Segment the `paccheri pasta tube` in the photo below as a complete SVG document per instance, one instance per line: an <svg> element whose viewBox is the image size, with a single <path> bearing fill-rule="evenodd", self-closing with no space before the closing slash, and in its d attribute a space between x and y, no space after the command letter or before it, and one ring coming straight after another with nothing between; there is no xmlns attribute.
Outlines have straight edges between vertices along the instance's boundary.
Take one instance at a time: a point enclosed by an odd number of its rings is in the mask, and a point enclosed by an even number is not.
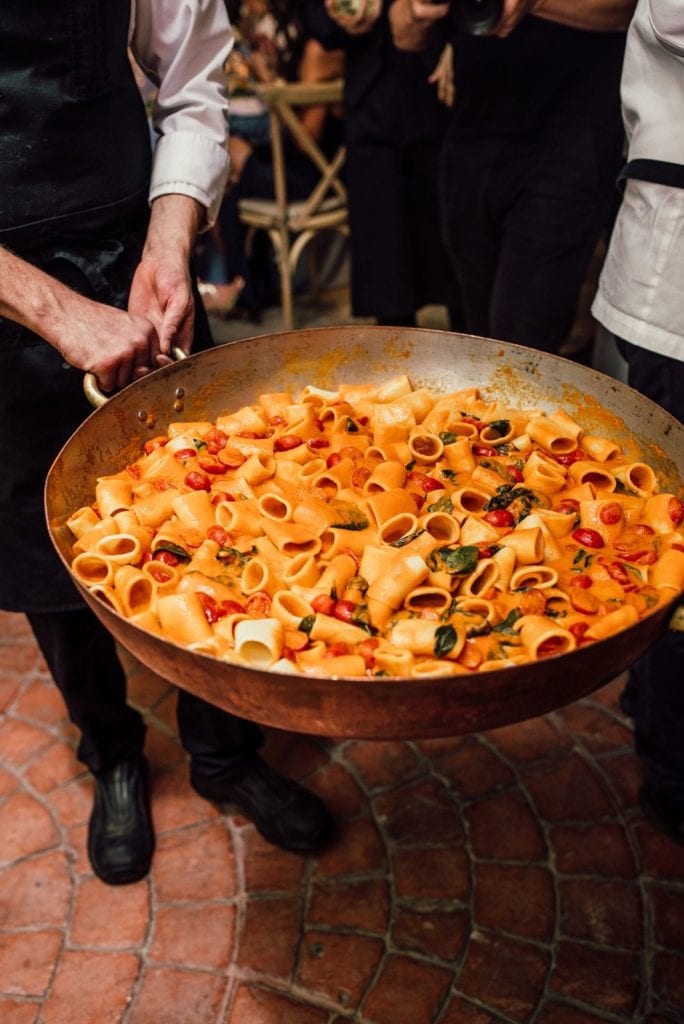
<svg viewBox="0 0 684 1024"><path fill-rule="evenodd" d="M72 569L81 584L134 624L194 651L257 668L331 676L361 675L420 678L496 669L563 654L623 631L684 588L684 506L679 496L663 489L648 463L626 458L614 440L587 433L565 410L520 409L485 400L474 387L443 396L413 389L405 376L378 385L342 385L337 392L307 386L300 394L270 393L211 422L169 423L167 434L150 439L134 464L93 482L93 504L75 510L67 522L74 536Z"/></svg>

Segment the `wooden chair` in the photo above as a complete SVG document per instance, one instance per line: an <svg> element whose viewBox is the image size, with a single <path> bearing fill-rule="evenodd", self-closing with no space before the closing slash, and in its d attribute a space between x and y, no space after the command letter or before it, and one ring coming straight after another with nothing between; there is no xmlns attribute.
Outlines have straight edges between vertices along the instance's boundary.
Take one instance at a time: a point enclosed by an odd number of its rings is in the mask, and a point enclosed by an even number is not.
<svg viewBox="0 0 684 1024"><path fill-rule="evenodd" d="M307 245L319 232L331 229L348 235L347 193L340 176L345 157L345 148L341 144L331 159L327 158L297 115L297 108L321 104L331 108L342 103L343 81L339 80L322 83L291 83L279 82L259 86L257 91L268 107L270 112L271 144L275 184L274 199L244 198L239 201L239 219L248 227L247 248L256 230L266 230L273 246L279 271L284 328L290 330L293 326L293 302L292 279L302 253ZM287 170L284 151L284 139L286 132L319 171L318 180L307 198L294 201L288 198Z"/></svg>

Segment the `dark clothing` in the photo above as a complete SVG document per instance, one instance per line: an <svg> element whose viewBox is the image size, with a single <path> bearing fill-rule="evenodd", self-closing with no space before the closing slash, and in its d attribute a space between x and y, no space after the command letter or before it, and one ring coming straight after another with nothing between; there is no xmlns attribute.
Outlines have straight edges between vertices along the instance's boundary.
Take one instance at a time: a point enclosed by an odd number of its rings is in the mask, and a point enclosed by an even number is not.
<svg viewBox="0 0 684 1024"><path fill-rule="evenodd" d="M339 28L328 16L321 2L310 2L306 6L307 28L325 47L345 49L345 139L347 147L345 175L349 199L352 310L355 316L375 317L384 322L412 321L417 310L428 303L451 303L449 263L441 245L437 188L439 153L448 115L447 108L437 100L436 87L427 81L437 63L442 46L420 54L402 53L394 47L387 17L387 2L377 23L369 33L353 37Z"/></svg>
<svg viewBox="0 0 684 1024"><path fill-rule="evenodd" d="M460 287L467 333L508 341L556 353L571 331L580 289L599 236L609 221L614 202L615 180L621 162L622 134L581 127L570 131L555 124L536 132L474 140L450 129L444 143L440 180L444 237Z"/></svg>
<svg viewBox="0 0 684 1024"><path fill-rule="evenodd" d="M525 134L551 123L571 129L577 127L616 130L621 124L619 85L625 41L624 33L597 33L570 28L535 16L526 16L506 39L450 32L454 47L454 73L456 100L451 121L462 133L474 136Z"/></svg>
<svg viewBox="0 0 684 1024"><path fill-rule="evenodd" d="M642 760L648 779L656 793L660 794L672 809L684 817L684 685L684 632L667 631L631 668L625 695L625 700L634 719L636 750ZM617 347L628 363L628 384L658 404L684 423L684 363L620 340Z"/></svg>
<svg viewBox="0 0 684 1024"><path fill-rule="evenodd" d="M622 161L623 130L618 102L624 34L582 32L527 15L507 39L453 35L456 99L445 138L440 179L444 240L461 293L466 331L556 352L567 337L575 315L578 294L597 241L609 225L614 208L615 183Z"/></svg>
<svg viewBox="0 0 684 1024"><path fill-rule="evenodd" d="M148 219L146 196L150 169L149 133L141 99L126 55L130 3L104 0L70 0L62 5L45 0L33 4L30 20L19 0L3 0L0 25L3 35L3 59L0 76L0 243L7 243L17 255L90 298L125 309L131 280L142 250ZM83 732L78 756L96 772L141 750L144 733L142 718L125 704L126 682L110 635L80 599L48 536L43 508L43 483L50 465L67 439L91 411L82 391L82 372L68 365L53 347L17 323L0 317L0 375L4 384L0 411L0 608L25 612L73 720ZM230 774L242 760L252 757L261 737L258 728L184 694L178 719L182 740L203 775ZM201 303L196 296L195 347L209 347L212 338Z"/></svg>
<svg viewBox="0 0 684 1024"><path fill-rule="evenodd" d="M31 18L27 18L25 0L2 0L0 23L3 38L0 77L0 244L23 247L50 243L54 239L104 237L146 199L151 160L146 114L126 52L130 12L130 0L105 3L94 0L31 0Z"/></svg>

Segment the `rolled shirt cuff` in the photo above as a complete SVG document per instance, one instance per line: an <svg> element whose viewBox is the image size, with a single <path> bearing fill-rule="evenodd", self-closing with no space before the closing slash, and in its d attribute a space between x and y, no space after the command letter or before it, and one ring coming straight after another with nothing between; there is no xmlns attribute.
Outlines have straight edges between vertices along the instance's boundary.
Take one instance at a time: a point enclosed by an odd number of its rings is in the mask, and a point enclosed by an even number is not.
<svg viewBox="0 0 684 1024"><path fill-rule="evenodd" d="M225 148L203 134L183 131L177 131L160 137L155 148L149 194L150 202L164 194L184 194L195 199L206 208L207 213L203 231L215 224L228 177L229 163Z"/></svg>

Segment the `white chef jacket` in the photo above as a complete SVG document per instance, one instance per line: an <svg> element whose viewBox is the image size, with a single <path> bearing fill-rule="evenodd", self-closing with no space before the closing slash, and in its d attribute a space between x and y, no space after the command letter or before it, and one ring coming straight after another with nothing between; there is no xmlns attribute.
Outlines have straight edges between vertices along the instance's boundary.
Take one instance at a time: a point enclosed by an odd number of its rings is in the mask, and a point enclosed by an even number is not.
<svg viewBox="0 0 684 1024"><path fill-rule="evenodd" d="M132 0L129 45L136 62L158 89L152 116L153 127L160 136L155 146L149 195L150 202L163 194L176 193L192 196L207 209L206 229L215 222L228 176L227 135L227 89L223 67L234 43L224 0Z"/></svg>
<svg viewBox="0 0 684 1024"><path fill-rule="evenodd" d="M592 308L593 315L613 334L643 348L684 361L684 189L629 178L627 183ZM659 160L684 166L684 3L680 0L639 0L628 32L621 87L623 117L629 145L628 158Z"/></svg>

